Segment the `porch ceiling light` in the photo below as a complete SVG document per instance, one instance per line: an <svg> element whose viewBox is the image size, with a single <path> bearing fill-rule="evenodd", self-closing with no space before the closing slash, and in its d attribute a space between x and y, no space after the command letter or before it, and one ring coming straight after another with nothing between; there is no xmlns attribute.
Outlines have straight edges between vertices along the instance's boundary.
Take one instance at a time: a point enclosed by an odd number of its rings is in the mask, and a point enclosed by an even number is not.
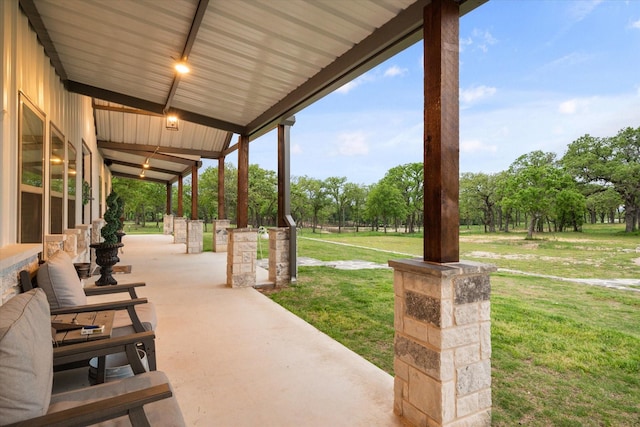
<svg viewBox="0 0 640 427"><path fill-rule="evenodd" d="M166 117L166 125L165 125L167 130L178 131L178 118L176 115L172 114L168 114Z"/></svg>
<svg viewBox="0 0 640 427"><path fill-rule="evenodd" d="M141 166L145 169L149 169L150 168L149 159L148 157L145 161L145 163Z"/></svg>
<svg viewBox="0 0 640 427"><path fill-rule="evenodd" d="M180 74L185 74L190 72L190 68L186 60L182 60L177 62L176 62L174 66L175 70Z"/></svg>

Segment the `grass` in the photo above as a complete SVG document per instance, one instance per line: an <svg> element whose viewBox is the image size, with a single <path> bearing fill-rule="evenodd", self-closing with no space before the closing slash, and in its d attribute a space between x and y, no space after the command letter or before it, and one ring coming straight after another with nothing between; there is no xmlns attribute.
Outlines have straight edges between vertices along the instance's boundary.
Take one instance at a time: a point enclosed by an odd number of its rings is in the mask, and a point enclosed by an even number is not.
<svg viewBox="0 0 640 427"><path fill-rule="evenodd" d="M623 291L502 272L492 274L492 335L493 425L568 426L638 426L640 422L640 292ZM344 271L323 267L300 267L297 285L268 296L388 372L393 374L393 273L389 270ZM461 250L462 258L494 263L503 268L510 268L535 273L587 278L608 278L639 277L640 267L634 262L639 239L621 234L619 226L607 227L597 226L580 233L539 234L534 241L525 241L523 232L492 235L461 229ZM412 254L421 254L422 237L390 234L321 234L304 231L299 242L299 256L308 256L325 260L358 259L383 263L397 255L360 248L364 246ZM327 244L328 240L354 246ZM492 259L479 252L492 252Z"/></svg>

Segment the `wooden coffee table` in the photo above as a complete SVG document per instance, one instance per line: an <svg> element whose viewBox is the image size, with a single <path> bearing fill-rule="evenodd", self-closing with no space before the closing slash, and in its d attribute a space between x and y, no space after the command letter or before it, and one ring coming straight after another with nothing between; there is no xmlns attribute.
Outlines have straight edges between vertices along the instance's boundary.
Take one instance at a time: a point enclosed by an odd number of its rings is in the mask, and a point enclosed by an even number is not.
<svg viewBox="0 0 640 427"><path fill-rule="evenodd" d="M110 338L112 333L115 311L109 310L107 311L101 311L81 313L60 314L51 316L51 321L52 325L57 331L55 335L55 343L59 346L85 342L91 340L96 340ZM104 331L101 333L96 333L84 336L81 332L83 326L90 326L100 326L104 325Z"/></svg>

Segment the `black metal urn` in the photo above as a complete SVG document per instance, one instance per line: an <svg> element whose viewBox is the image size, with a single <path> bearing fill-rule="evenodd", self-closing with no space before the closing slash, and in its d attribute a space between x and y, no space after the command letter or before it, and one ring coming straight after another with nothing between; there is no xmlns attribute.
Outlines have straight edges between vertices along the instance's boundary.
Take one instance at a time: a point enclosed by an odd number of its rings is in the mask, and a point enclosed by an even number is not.
<svg viewBox="0 0 640 427"><path fill-rule="evenodd" d="M113 278L112 273L113 266L120 261L118 255L118 249L124 245L121 243L110 244L102 243L97 244L91 244L90 247L94 249L96 254L96 263L101 267L100 272L101 276L95 283L97 286L116 285L117 281Z"/></svg>

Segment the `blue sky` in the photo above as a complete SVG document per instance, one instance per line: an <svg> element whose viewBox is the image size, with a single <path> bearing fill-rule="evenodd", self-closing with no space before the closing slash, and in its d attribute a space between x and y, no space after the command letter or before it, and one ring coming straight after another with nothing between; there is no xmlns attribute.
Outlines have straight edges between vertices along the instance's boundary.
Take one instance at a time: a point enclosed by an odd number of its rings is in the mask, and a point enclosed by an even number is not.
<svg viewBox="0 0 640 427"><path fill-rule="evenodd" d="M538 149L562 156L568 144L586 133L596 136L614 136L622 127L640 127L640 0L615 0L599 1L577 0L492 0L462 18L460 24L460 171L493 173L505 170L519 156ZM377 182L393 166L422 161L423 109L423 49L421 41L296 115L296 123L291 130L292 152L290 174L324 179L330 176L346 176L349 182L371 184ZM249 161L266 169L277 170L277 135L272 132L251 143ZM236 164L235 154L227 158Z"/></svg>

